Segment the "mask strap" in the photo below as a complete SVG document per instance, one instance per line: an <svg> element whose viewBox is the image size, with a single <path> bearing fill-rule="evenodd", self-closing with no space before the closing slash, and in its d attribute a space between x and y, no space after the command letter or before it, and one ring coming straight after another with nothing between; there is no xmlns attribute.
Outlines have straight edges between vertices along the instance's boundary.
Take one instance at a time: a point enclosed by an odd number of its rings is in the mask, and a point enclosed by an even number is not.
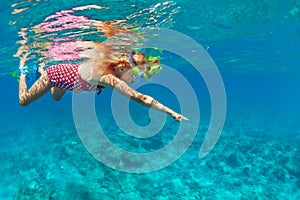
<svg viewBox="0 0 300 200"><path fill-rule="evenodd" d="M132 50L128 55L128 58L130 63L133 68L136 67L136 66L132 58L133 52Z"/></svg>

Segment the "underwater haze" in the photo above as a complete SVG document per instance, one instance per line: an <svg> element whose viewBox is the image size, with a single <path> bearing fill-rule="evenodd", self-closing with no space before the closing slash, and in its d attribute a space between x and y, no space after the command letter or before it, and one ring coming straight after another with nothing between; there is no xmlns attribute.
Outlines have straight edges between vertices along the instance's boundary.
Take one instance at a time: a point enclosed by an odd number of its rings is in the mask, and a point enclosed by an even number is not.
<svg viewBox="0 0 300 200"><path fill-rule="evenodd" d="M76 1L60 0L7 0L1 3L0 22L0 82L2 94L0 101L0 154L1 162L0 199L36 200L41 199L75 200L86 199L90 200L107 199L162 199L239 199L244 200L261 199L300 199L300 51L300 0L209 0L177 0L171 1L147 0L80 0ZM16 54L21 45L20 30L27 27L30 42L42 41L41 37L34 37L32 27L42 23L47 17L62 10L66 10L85 5L96 5L106 7L102 10L90 9L75 14L101 21L107 21L129 19L128 23L134 26L162 28L166 28L177 31L191 38L205 49L217 67L223 82L226 95L226 116L219 140L209 153L203 158L199 158L199 150L210 127L211 119L213 115L211 93L204 79L187 60L176 54L165 50L160 54L163 64L177 70L190 84L198 100L196 106L199 111L200 120L196 128L195 137L182 156L160 169L145 173L131 173L112 168L97 160L87 148L82 140L74 119L74 95L68 91L61 101L56 102L47 94L26 107L19 106L18 96L18 80L11 74L18 71L20 61ZM130 152L143 153L156 151L171 143L181 125L168 116L159 134L146 138L136 138L127 134L115 122L112 104L113 94L112 89L105 88L100 95L95 95L95 107L97 119L107 137L117 146ZM156 82L137 89L151 96L179 112L181 103L172 91ZM140 127L151 123L147 108L131 102L129 107L132 118ZM97 133L97 128L90 124L89 116L82 116L88 132ZM188 131L194 129L192 114L189 121L181 122L188 128L186 134L193 134ZM31 65L38 64L39 56L34 53L31 59ZM164 75L164 70L153 78L154 82ZM174 45L180 49L182 41L175 41ZM131 160L132 169L139 164ZM111 160L116 159L115 154L109 154ZM191 98L187 95L182 98L187 100ZM120 160L121 164L126 165L125 160ZM85 37L95 37L85 33ZM28 84L32 85L32 80L28 80ZM151 129L144 129L145 133Z"/></svg>

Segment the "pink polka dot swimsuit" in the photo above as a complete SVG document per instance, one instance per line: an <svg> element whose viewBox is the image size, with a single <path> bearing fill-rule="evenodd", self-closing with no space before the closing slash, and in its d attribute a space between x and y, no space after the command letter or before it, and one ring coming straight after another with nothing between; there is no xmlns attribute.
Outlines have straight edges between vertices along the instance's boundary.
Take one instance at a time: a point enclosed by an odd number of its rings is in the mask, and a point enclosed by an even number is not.
<svg viewBox="0 0 300 200"><path fill-rule="evenodd" d="M79 64L59 64L57 65L53 65L47 68L46 72L49 80L52 86L55 87L60 88L64 90L69 90L73 91L77 93L83 91L93 91L97 90L101 91L102 86L94 85L91 84L85 81L79 76L78 72Z"/></svg>

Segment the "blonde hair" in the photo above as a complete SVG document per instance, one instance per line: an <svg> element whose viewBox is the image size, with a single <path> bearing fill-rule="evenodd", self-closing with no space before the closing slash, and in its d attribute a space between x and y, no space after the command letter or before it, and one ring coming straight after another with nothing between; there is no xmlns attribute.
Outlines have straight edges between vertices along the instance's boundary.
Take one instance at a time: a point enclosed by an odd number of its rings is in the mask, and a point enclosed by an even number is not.
<svg viewBox="0 0 300 200"><path fill-rule="evenodd" d="M133 67L128 59L128 55L124 55L121 59L119 59L111 64L115 67L113 68L129 68ZM135 65L138 66L146 64L145 54L138 52L134 52L132 55L132 59Z"/></svg>
<svg viewBox="0 0 300 200"><path fill-rule="evenodd" d="M132 55L132 60L136 66L136 67L140 68L144 68L142 69L145 70L147 66L156 64L160 64L160 60L159 59L153 60L151 59L147 60L145 54L140 52L133 52ZM128 55L123 55L121 58L115 61L110 63L110 66L115 69L119 69L121 68L125 69L126 68L131 68L135 66L132 66L128 58Z"/></svg>

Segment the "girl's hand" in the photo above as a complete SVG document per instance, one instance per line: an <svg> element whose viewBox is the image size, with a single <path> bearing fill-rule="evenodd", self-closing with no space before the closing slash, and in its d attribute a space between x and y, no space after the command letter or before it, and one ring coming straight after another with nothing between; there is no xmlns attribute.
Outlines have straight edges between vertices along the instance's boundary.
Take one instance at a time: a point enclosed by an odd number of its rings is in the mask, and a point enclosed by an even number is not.
<svg viewBox="0 0 300 200"><path fill-rule="evenodd" d="M177 121L180 122L183 120L188 120L188 118L187 118L182 115L175 112L170 115Z"/></svg>

